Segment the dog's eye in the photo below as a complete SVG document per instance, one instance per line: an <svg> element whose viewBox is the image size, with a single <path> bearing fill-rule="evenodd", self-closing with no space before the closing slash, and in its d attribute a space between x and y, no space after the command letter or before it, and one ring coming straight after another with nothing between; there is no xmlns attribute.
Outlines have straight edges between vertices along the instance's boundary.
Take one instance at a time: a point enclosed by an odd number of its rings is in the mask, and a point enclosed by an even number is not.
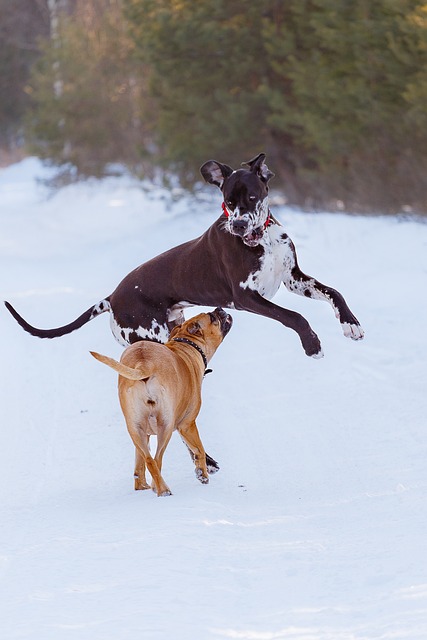
<svg viewBox="0 0 427 640"><path fill-rule="evenodd" d="M256 196L254 195L250 195L249 198L250 201L254 201L256 200Z"/></svg>
<svg viewBox="0 0 427 640"><path fill-rule="evenodd" d="M193 322L188 328L188 333L193 334L191 335L201 334L201 327L199 323L197 322Z"/></svg>
<svg viewBox="0 0 427 640"><path fill-rule="evenodd" d="M226 203L228 207L229 206L231 208L233 208L234 204L233 206L233 202L228 200Z"/></svg>

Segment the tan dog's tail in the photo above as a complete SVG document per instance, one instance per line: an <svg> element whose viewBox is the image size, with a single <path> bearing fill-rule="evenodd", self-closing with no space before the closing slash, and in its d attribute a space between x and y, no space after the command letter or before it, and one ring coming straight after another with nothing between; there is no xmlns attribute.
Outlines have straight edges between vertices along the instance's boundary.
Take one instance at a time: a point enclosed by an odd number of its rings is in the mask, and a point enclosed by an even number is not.
<svg viewBox="0 0 427 640"><path fill-rule="evenodd" d="M148 377L140 370L131 368L107 356L105 356L96 352L90 351L91 354L94 358L116 370L120 375L128 379L133 380L141 380Z"/></svg>

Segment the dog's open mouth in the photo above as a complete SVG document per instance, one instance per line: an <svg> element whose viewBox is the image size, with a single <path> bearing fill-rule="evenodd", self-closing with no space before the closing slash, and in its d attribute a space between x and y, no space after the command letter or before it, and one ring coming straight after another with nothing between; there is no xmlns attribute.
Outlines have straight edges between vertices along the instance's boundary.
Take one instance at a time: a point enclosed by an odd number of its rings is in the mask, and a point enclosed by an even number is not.
<svg viewBox="0 0 427 640"><path fill-rule="evenodd" d="M230 330L233 322L231 315L227 314L221 307L217 307L214 311L209 314L212 320L218 320L220 324L221 331L224 338Z"/></svg>
<svg viewBox="0 0 427 640"><path fill-rule="evenodd" d="M242 238L244 243L248 246L253 247L257 246L261 240L264 232L264 228L263 227L259 227L255 229L254 229L249 233Z"/></svg>
<svg viewBox="0 0 427 640"><path fill-rule="evenodd" d="M224 338L227 335L230 330L232 326L233 320L231 316L232 315L227 314L226 315L225 319L221 322L221 330Z"/></svg>

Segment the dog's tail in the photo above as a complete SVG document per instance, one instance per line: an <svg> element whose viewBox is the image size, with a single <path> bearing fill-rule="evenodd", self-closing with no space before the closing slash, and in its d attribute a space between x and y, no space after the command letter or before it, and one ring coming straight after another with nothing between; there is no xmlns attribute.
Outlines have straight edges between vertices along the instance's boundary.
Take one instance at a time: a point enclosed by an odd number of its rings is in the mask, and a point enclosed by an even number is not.
<svg viewBox="0 0 427 640"><path fill-rule="evenodd" d="M11 314L23 329L32 335L41 338L54 338L62 336L78 329L91 320L101 314L111 309L109 299L107 298L92 306L74 321L64 326L52 329L41 329L31 326L13 307L9 302L5 301L5 306Z"/></svg>
<svg viewBox="0 0 427 640"><path fill-rule="evenodd" d="M96 352L90 351L91 355L98 360L103 363L109 366L118 372L122 376L128 379L133 380L140 380L147 379L147 375L140 370L129 367L107 356L105 356Z"/></svg>

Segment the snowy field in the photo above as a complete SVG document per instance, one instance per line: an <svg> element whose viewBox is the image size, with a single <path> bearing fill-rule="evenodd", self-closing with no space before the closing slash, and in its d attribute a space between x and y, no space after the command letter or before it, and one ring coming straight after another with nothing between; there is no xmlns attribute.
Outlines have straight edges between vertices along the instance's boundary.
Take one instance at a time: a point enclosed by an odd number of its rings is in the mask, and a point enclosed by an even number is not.
<svg viewBox="0 0 427 640"><path fill-rule="evenodd" d="M115 373L89 356L90 349L118 358L122 350L110 333L107 313L69 336L50 341L30 337L16 323L3 306L0 312L1 367L0 490L0 637L9 640L389 640L427 639L427 224L397 218L307 214L275 206L273 210L295 242L302 270L341 291L366 331L365 341L357 343L345 339L329 305L291 295L283 287L274 301L303 314L320 337L325 355L321 361L305 357L296 334L271 320L233 311L234 326L211 363L214 373L205 379L199 427L206 449L222 466L206 487L197 482L189 456L176 433L166 451L163 474L174 495L168 498L133 490L133 448L118 404ZM162 251L203 232L220 213L220 193L211 187L201 199L172 202L165 191L145 192L127 177L69 186L52 195L37 180L50 174L34 158L0 171L0 293L31 323L44 328L65 324L113 290L128 270Z"/></svg>

